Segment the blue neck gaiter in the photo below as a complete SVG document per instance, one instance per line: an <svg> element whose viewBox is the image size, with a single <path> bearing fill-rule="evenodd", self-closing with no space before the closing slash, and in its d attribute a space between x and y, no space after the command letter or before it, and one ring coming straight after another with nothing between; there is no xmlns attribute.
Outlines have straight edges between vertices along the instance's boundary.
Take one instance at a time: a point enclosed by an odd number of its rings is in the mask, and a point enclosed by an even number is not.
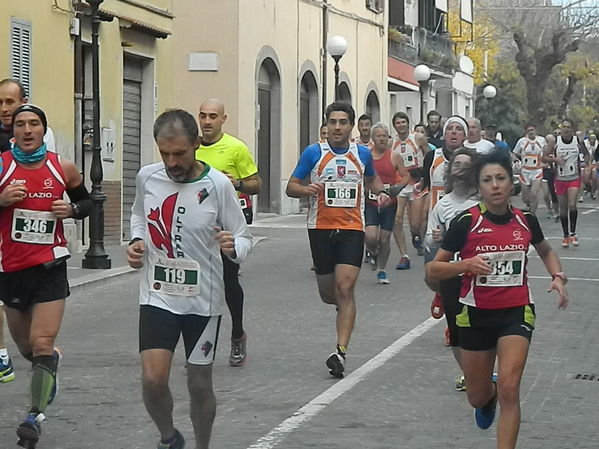
<svg viewBox="0 0 599 449"><path fill-rule="evenodd" d="M24 163L32 163L40 161L45 157L47 152L46 143L43 143L42 146L32 153L25 152L21 149L15 144L13 146L11 150L13 156L17 162Z"/></svg>

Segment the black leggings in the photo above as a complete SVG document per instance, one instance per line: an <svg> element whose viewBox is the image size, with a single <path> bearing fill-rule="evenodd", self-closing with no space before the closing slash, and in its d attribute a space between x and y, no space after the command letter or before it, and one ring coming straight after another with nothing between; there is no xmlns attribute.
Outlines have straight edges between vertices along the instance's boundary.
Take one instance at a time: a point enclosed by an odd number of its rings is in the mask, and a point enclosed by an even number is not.
<svg viewBox="0 0 599 449"><path fill-rule="evenodd" d="M223 262L223 275L225 291L225 299L231 315L232 323L232 338L238 339L242 337L244 333L243 322L243 315L244 293L239 281L239 264L234 263L226 256L221 253L221 255Z"/></svg>

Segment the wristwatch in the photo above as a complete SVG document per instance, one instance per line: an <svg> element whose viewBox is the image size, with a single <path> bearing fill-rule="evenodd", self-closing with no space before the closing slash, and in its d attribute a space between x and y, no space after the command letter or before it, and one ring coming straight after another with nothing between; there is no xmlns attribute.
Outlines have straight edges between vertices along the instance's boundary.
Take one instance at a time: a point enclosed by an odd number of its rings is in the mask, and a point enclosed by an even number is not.
<svg viewBox="0 0 599 449"><path fill-rule="evenodd" d="M72 218L76 218L78 217L80 212L80 208L78 204L76 203L70 203L70 205L72 209Z"/></svg>
<svg viewBox="0 0 599 449"><path fill-rule="evenodd" d="M238 180L238 183L236 187L235 185L235 190L237 191L241 191L243 187L243 182L242 180Z"/></svg>
<svg viewBox="0 0 599 449"><path fill-rule="evenodd" d="M558 272L556 273L551 275L552 277L552 279L558 278L562 279L562 280L565 285L568 281L568 279L564 272Z"/></svg>

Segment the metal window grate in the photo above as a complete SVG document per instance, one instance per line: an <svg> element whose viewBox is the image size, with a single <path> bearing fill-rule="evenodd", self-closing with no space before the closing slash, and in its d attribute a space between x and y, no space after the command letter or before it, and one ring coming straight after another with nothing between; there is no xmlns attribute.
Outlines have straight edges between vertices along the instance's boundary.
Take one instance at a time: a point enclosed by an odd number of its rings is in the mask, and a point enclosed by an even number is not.
<svg viewBox="0 0 599 449"><path fill-rule="evenodd" d="M14 18L11 18L11 26L10 61L11 77L21 82L25 88L28 96L31 97L31 55L32 45L31 38L32 30L31 23L29 22Z"/></svg>
<svg viewBox="0 0 599 449"><path fill-rule="evenodd" d="M575 381L576 380L596 381L599 381L599 375L595 374L585 374L579 373L574 376Z"/></svg>

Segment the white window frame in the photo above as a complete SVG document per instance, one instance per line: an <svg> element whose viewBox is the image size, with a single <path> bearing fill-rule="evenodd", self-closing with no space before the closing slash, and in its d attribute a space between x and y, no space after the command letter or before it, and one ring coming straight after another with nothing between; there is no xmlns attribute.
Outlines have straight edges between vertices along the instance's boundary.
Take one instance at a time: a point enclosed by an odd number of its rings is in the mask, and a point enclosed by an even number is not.
<svg viewBox="0 0 599 449"><path fill-rule="evenodd" d="M21 82L25 88L28 97L31 98L31 84L32 40L32 27L31 22L11 17L10 38L10 61L9 61L11 77Z"/></svg>
<svg viewBox="0 0 599 449"><path fill-rule="evenodd" d="M382 13L383 13L384 10L385 0L366 0L366 8L377 14Z"/></svg>

